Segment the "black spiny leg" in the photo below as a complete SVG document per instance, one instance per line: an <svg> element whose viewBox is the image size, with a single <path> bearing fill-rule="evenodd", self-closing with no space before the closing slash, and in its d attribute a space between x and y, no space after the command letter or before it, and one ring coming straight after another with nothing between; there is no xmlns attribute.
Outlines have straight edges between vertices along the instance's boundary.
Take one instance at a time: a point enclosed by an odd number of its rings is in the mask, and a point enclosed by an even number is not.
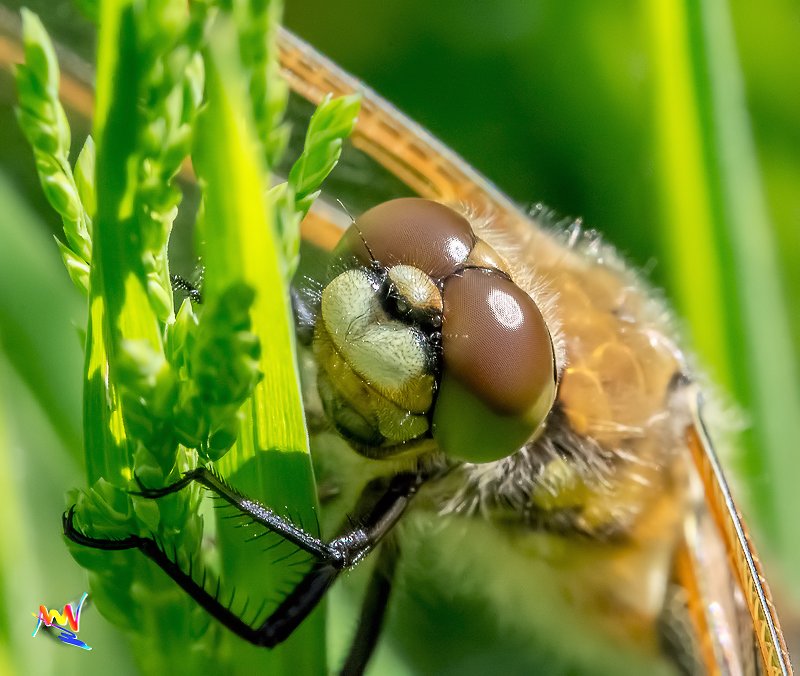
<svg viewBox="0 0 800 676"><path fill-rule="evenodd" d="M173 273L170 277L173 291L184 291L193 303L202 304L202 294L198 287L193 284L181 276Z"/></svg>
<svg viewBox="0 0 800 676"><path fill-rule="evenodd" d="M198 468L187 473L176 483L161 489L143 489L140 494L145 497L158 498L175 492L194 482L202 484L254 521L310 554L317 560L314 566L262 624L253 628L208 592L166 555L151 537L130 536L121 540L95 539L82 533L74 527L74 507L64 515L64 532L67 537L79 544L100 549L138 549L152 560L200 605L225 626L245 640L259 646L272 647L286 639L314 609L341 571L354 565L366 556L391 529L402 515L411 499L425 479L425 475L412 473L399 474L387 480L376 480L366 486L354 511L354 523L328 543L313 536L267 508L238 494L213 473L205 468Z"/></svg>
<svg viewBox="0 0 800 676"><path fill-rule="evenodd" d="M314 292L307 289L299 289L292 285L290 289L290 294L297 338L302 345L310 346L313 339L316 316L318 312L318 302ZM172 290L184 292L193 303L202 304L203 296L199 286L189 281L185 278L177 274L170 274Z"/></svg>
<svg viewBox="0 0 800 676"><path fill-rule="evenodd" d="M318 303L319 293L307 288L298 288L292 285L290 289L290 295L297 338L302 345L310 346L313 340L316 318L319 310ZM199 286L176 274L170 274L172 290L184 292L193 303L202 304L203 296Z"/></svg>
<svg viewBox="0 0 800 676"><path fill-rule="evenodd" d="M352 640L350 649L341 671L341 676L358 676L364 673L366 666L374 651L383 626L398 558L398 553L394 542L384 542L381 546L362 604L358 626Z"/></svg>

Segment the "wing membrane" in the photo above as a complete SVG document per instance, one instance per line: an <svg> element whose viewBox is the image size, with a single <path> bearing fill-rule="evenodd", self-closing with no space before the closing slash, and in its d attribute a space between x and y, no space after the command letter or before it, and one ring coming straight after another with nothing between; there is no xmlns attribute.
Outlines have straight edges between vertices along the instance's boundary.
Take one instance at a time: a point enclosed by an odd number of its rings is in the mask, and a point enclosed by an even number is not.
<svg viewBox="0 0 800 676"><path fill-rule="evenodd" d="M687 430L687 444L703 485L707 506L723 540L728 558L735 572L748 608L766 673L773 675L793 673L788 653L771 595L761 564L742 518L733 499L730 488L706 430L700 412L701 400L699 392L693 407L693 422Z"/></svg>

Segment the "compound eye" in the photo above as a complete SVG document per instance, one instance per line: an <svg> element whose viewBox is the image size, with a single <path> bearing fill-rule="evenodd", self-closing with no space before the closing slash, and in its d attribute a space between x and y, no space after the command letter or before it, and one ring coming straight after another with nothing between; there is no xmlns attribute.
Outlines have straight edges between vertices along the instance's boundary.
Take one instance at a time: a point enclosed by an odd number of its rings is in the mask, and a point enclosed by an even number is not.
<svg viewBox="0 0 800 676"><path fill-rule="evenodd" d="M441 449L449 455L471 462L493 461L516 452L540 427L552 406L556 391L556 368L552 340L540 311L531 297L502 274L485 269L467 269L445 280L443 292L442 375L433 418L433 435Z"/></svg>
<svg viewBox="0 0 800 676"><path fill-rule="evenodd" d="M356 256L362 264L368 265L374 260L387 268L397 265L409 265L418 268L434 279L440 279L452 273L467 260L476 240L469 223L464 217L448 207L433 201L420 198L400 198L383 203L362 214L343 236L334 253L334 257L350 254Z"/></svg>

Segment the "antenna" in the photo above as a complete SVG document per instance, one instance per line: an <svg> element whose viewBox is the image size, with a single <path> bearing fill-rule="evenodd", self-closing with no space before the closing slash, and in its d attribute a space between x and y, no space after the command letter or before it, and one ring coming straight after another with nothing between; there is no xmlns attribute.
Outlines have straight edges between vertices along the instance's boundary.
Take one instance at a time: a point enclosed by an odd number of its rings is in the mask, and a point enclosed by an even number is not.
<svg viewBox="0 0 800 676"><path fill-rule="evenodd" d="M370 258L372 264L377 267L382 267L375 257L362 232L357 225L355 220L341 200L337 198L337 201L343 210L351 220L351 226L354 227L366 249Z"/></svg>

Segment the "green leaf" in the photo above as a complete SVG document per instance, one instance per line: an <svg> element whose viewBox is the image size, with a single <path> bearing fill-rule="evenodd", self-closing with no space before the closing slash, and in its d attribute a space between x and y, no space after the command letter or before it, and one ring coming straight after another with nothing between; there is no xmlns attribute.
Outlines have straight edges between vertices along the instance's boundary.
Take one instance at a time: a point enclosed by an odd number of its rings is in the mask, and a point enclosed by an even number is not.
<svg viewBox="0 0 800 676"><path fill-rule="evenodd" d="M296 201L302 205L300 211L304 215L312 205L304 201L319 189L340 158L343 140L349 136L354 127L360 107L360 95L354 94L333 99L329 96L320 104L312 116L309 125L302 154L293 165L288 178L289 185L294 192Z"/></svg>
<svg viewBox="0 0 800 676"><path fill-rule="evenodd" d="M323 100L312 115L306 135L303 151L292 167L287 182L273 187L270 196L277 206L277 220L285 258L288 264L287 277L292 278L298 266L301 236L300 223L320 193L321 185L336 165L341 155L343 142L351 133L355 125L360 107L360 94L354 94L333 99L329 96Z"/></svg>
<svg viewBox="0 0 800 676"><path fill-rule="evenodd" d="M76 162L74 174L75 174L75 182L80 201L84 208L87 214L91 217L96 211L95 176L95 148L93 139L90 135L86 140Z"/></svg>
<svg viewBox="0 0 800 676"><path fill-rule="evenodd" d="M299 387L289 296L280 242L276 233L274 204L265 203L263 187L267 184L266 170L257 151L256 134L238 53L230 47L236 44L233 24L220 15L212 31L206 60L208 101L197 123L194 160L205 194L205 213L200 241L206 270L204 296L211 305L231 288L244 284L256 293L250 316L253 330L262 342L259 364L264 376L257 386L250 402L243 408L242 433L233 448L217 465L235 488L309 524L313 524L316 499ZM248 655L271 673L321 673L325 671L323 615L318 611L285 643L273 650L252 652L238 641L234 641L241 659ZM286 582L288 572L284 566L262 563L256 572L251 564L252 550L242 546L241 538L224 534L220 532L224 573L249 593L266 593Z"/></svg>
<svg viewBox="0 0 800 676"><path fill-rule="evenodd" d="M70 147L70 130L63 108L58 100L59 70L52 44L38 17L23 8L23 39L26 62L17 68L16 75L19 103L16 111L18 121L34 151L37 170L44 193L51 205L61 216L68 245L74 255L74 259L65 260L69 266L88 262L91 256L91 218L81 199L68 159ZM72 278L80 282L80 275L75 276L71 273ZM90 180L84 173L83 183Z"/></svg>
<svg viewBox="0 0 800 676"><path fill-rule="evenodd" d="M798 456L782 451L793 446L800 435L800 392L797 387L800 371L785 310L787 304L778 275L778 247L764 197L728 6L724 0L712 0L698 5L690 2L653 4L651 13L657 89L659 172L664 220L671 225L664 233L669 258L671 281L681 313L691 323L693 343L717 381L754 415L755 426L747 431L740 461L746 477L772 477L771 482L750 481L751 499L772 545L784 551L797 568L800 563L800 548L793 523L784 516L799 512L800 504L793 478L800 475Z"/></svg>

